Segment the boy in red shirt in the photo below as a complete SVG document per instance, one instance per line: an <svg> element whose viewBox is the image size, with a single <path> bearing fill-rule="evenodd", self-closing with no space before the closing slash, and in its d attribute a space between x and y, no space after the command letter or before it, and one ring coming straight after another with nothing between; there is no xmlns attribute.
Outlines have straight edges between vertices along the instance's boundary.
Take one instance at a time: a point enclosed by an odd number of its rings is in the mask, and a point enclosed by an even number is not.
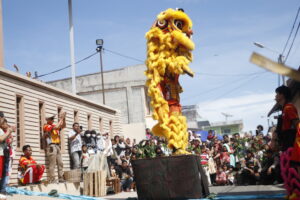
<svg viewBox="0 0 300 200"><path fill-rule="evenodd" d="M23 146L23 151L24 155L22 155L19 161L19 163L22 173L21 178L20 180L22 184L34 183L38 183L42 177L45 169L45 166L43 165L38 165L31 155L32 155L32 151L30 145L27 145Z"/></svg>

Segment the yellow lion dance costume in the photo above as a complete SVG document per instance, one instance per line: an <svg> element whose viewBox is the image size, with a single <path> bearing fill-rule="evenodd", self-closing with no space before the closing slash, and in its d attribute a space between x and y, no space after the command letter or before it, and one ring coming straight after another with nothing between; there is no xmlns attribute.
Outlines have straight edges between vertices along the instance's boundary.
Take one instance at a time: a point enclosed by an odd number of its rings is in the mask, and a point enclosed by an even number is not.
<svg viewBox="0 0 300 200"><path fill-rule="evenodd" d="M194 48L194 44L190 38L193 33L192 30L192 22L182 9L175 10L171 9L167 9L167 10L159 14L151 29L146 33L147 45L147 59L146 61L147 69L145 73L147 77L146 85L148 88L148 95L151 99L151 106L153 109L153 119L158 120L158 123L151 129L155 136L162 136L166 138L168 142L168 147L172 149L174 154L187 154L186 148L188 144L188 137L186 119L183 115L182 117L179 93L183 91L178 80L180 74L194 75L188 65L192 60L192 56L191 52Z"/></svg>

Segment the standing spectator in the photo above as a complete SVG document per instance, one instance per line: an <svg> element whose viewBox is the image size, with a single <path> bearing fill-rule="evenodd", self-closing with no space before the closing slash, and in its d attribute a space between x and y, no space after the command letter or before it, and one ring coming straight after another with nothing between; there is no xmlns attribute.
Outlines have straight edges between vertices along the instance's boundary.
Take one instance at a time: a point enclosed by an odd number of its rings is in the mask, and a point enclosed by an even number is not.
<svg viewBox="0 0 300 200"><path fill-rule="evenodd" d="M89 155L88 150L86 145L84 145L86 144L82 145L82 150L81 163L82 171L86 171L88 167L89 163Z"/></svg>
<svg viewBox="0 0 300 200"><path fill-rule="evenodd" d="M12 170L12 165L14 154L15 153L13 147L12 142L13 144L13 135L10 135L6 140L4 151L5 159L5 163L4 163L6 174L8 174L9 175L5 177L5 184L7 185L9 181L10 174ZM6 135L8 133L8 129L12 126L9 126L6 119L4 117L4 123L2 125L2 129ZM11 128L15 129L14 127Z"/></svg>
<svg viewBox="0 0 300 200"><path fill-rule="evenodd" d="M228 154L229 152L230 159L229 161L231 166L235 167L235 162L236 162L235 160L234 151L230 145L230 143L228 135L225 134L223 137L224 146L226 147Z"/></svg>
<svg viewBox="0 0 300 200"><path fill-rule="evenodd" d="M256 131L256 136L260 135L258 134L263 134L263 126L262 125L258 125Z"/></svg>
<svg viewBox="0 0 300 200"><path fill-rule="evenodd" d="M207 139L209 143L212 142L213 142L213 140L217 138L213 131L214 130L209 130L208 133Z"/></svg>
<svg viewBox="0 0 300 200"><path fill-rule="evenodd" d="M6 149L6 145L7 139L11 137L13 132L15 131L15 127L8 127L6 133L4 133L3 129L5 129L6 120L4 117L3 113L1 113L0 122L0 179L1 177L0 186L0 193L6 195L6 187L8 171L8 166L9 158L9 154Z"/></svg>
<svg viewBox="0 0 300 200"><path fill-rule="evenodd" d="M97 151L98 152L103 152L105 147L105 142L103 136L102 137L101 133L97 133L96 143Z"/></svg>
<svg viewBox="0 0 300 200"><path fill-rule="evenodd" d="M152 138L152 134L149 128L146 128L145 132L146 130L146 139L151 139Z"/></svg>
<svg viewBox="0 0 300 200"><path fill-rule="evenodd" d="M298 113L296 108L291 102L290 104L291 98L291 93L290 89L286 86L281 86L276 89L276 95L275 99L278 104L282 107L282 115L279 120L277 126L278 139L282 148L282 151L286 151L289 147L293 147L291 161L293 165L297 166L298 173L300 176L300 146L299 142L295 142L295 140L299 141L300 139L300 127L299 122L300 124Z"/></svg>
<svg viewBox="0 0 300 200"><path fill-rule="evenodd" d="M68 133L69 140L71 157L73 166L72 165L72 169L79 169L80 167L80 158L82 153L81 148L82 150L82 145L81 134L82 130L80 128L79 123L75 122L72 127L74 128Z"/></svg>
<svg viewBox="0 0 300 200"><path fill-rule="evenodd" d="M55 181L55 167L57 163L58 171L58 176L59 182L64 182L63 173L63 164L61 155L60 142L61 144L60 136L60 132L66 125L65 118L66 114L65 112L61 114L59 121L57 125L54 124L55 115L47 116L46 119L47 123L45 124L43 128L45 135L45 136L47 143L47 155L49 162L49 182L52 183Z"/></svg>
<svg viewBox="0 0 300 200"><path fill-rule="evenodd" d="M35 183L39 183L39 182L43 175L45 168L45 167L46 166L37 164L35 160L32 157L32 150L29 144L22 147L23 153L19 161L19 165L21 169L21 178L20 180L22 184L28 184Z"/></svg>
<svg viewBox="0 0 300 200"><path fill-rule="evenodd" d="M203 146L205 145L201 146L201 154L200 156L201 160L201 164L205 172L206 177L207 175L208 184L211 185L210 175L209 174L208 163L209 159L209 155L207 151L205 146Z"/></svg>

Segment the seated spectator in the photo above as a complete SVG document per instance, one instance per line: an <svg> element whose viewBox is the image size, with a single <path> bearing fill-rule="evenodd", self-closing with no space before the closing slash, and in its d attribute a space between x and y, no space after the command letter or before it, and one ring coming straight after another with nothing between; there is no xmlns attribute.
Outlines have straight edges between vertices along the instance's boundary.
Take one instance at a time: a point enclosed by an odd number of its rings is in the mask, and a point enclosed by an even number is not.
<svg viewBox="0 0 300 200"><path fill-rule="evenodd" d="M225 185L227 182L227 178L226 174L223 170L222 167L219 167L217 171L216 180L216 184L219 185Z"/></svg>
<svg viewBox="0 0 300 200"><path fill-rule="evenodd" d="M242 177L242 181L244 185L254 185L259 181L259 177L257 173L257 169L255 169L254 164L254 162L252 161L247 161L246 166L243 170L241 175Z"/></svg>
<svg viewBox="0 0 300 200"><path fill-rule="evenodd" d="M272 184L275 182L277 176L279 175L276 170L277 170L277 166L279 165L279 160L271 149L268 149L265 153L262 164L261 177L261 183L265 185Z"/></svg>
<svg viewBox="0 0 300 200"><path fill-rule="evenodd" d="M25 145L22 150L23 150L24 155L22 155L19 161L21 172L20 182L23 184L35 183L39 183L43 175L45 168L45 167L46 166L37 164L35 160L32 157L32 150L30 146L31 145Z"/></svg>
<svg viewBox="0 0 300 200"><path fill-rule="evenodd" d="M86 171L88 167L89 163L89 156L90 158L87 147L86 145L82 145L82 152L81 161L81 165L82 171Z"/></svg>
<svg viewBox="0 0 300 200"><path fill-rule="evenodd" d="M235 172L234 174L233 166L230 166L228 171L226 171L227 179L228 179L228 183L229 185L233 185L235 182L234 178Z"/></svg>
<svg viewBox="0 0 300 200"><path fill-rule="evenodd" d="M130 190L131 185L133 181L132 174L128 165L128 162L124 160L122 161L122 165L117 167L116 171L121 181L121 189L124 191L129 192Z"/></svg>

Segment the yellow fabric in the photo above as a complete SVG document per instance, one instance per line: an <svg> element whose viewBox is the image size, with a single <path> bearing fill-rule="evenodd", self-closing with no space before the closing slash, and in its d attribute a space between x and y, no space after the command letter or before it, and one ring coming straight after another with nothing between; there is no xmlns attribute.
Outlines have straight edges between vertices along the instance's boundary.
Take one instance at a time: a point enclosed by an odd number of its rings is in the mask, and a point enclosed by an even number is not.
<svg viewBox="0 0 300 200"><path fill-rule="evenodd" d="M193 74L192 70L190 69L188 65L192 60L192 56L191 52L194 48L194 44L191 39L187 36L192 28L192 22L188 16L184 12L171 9L168 9L158 15L157 20L164 20L168 22L168 26L163 30L154 24L152 28L146 33L147 45L147 58L146 62L147 68L145 74L147 78L146 86L148 87L148 95L151 99L151 105L153 109L153 119L158 120L158 123L152 128L152 132L156 135L165 137L167 139L169 148L173 148L177 149L177 154L182 154L187 153L185 150L188 144L188 137L186 119L180 112L170 112L168 103L164 98L162 93L158 85L164 80L165 72L176 74L183 74L187 72ZM183 28L180 31L174 24L174 20L180 20L184 22Z"/></svg>

